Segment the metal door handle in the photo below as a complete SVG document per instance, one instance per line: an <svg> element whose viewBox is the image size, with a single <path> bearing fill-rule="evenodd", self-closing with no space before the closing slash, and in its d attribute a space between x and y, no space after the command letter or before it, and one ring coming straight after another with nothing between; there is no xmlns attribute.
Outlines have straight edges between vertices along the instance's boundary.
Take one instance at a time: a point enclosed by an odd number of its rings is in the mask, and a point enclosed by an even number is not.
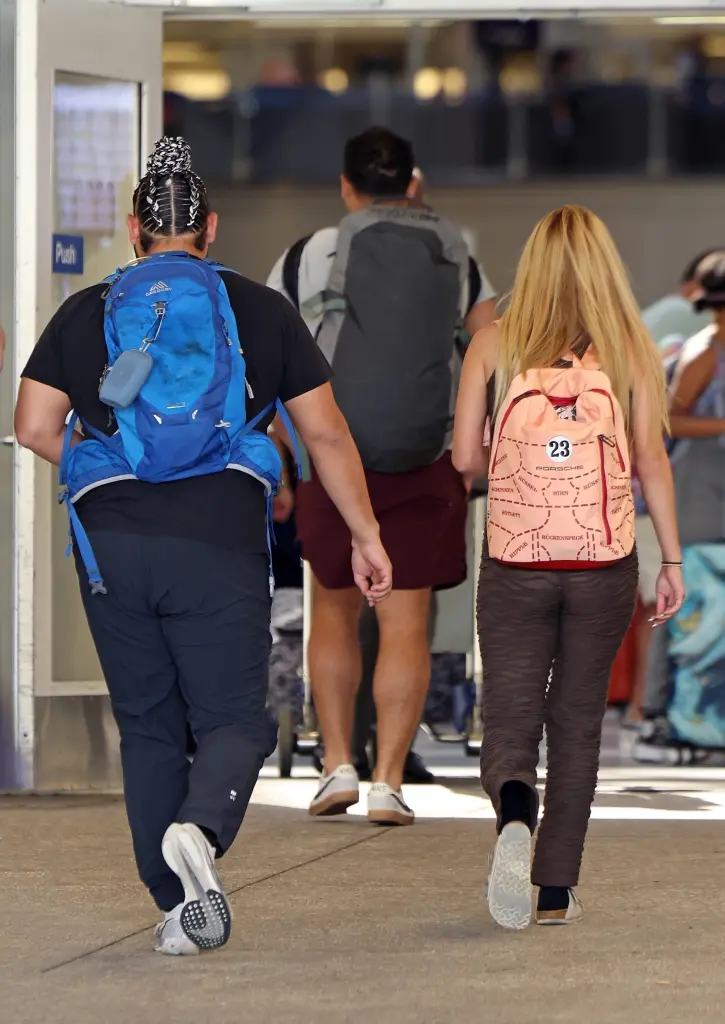
<svg viewBox="0 0 725 1024"><path fill-rule="evenodd" d="M10 435L1 438L0 443L5 446L13 446L15 442L14 435Z"/></svg>

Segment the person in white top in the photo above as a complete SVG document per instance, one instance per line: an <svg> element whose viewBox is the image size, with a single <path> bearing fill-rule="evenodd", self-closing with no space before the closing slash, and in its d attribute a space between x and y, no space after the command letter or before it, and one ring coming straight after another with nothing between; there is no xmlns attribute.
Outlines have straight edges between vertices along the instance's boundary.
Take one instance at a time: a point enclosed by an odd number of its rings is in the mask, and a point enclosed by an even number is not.
<svg viewBox="0 0 725 1024"><path fill-rule="evenodd" d="M267 286L285 295L299 310L312 334L316 337L324 314L307 312L305 306L308 301L325 290L336 251L338 234L338 227L334 226L321 229L312 234L306 242L301 255L297 280L297 295L290 295L285 288L284 277L284 267L290 249L285 250L273 267L266 282ZM469 278L461 297L461 310L465 315L466 333L471 337L479 330L491 324L495 319L497 294L481 266L471 256ZM414 187L416 196L422 196L423 176ZM476 288L475 298L470 295L472 287Z"/></svg>
<svg viewBox="0 0 725 1024"><path fill-rule="evenodd" d="M466 490L450 458L452 415L462 357L471 335L495 319L495 291L471 256L459 229L422 204L422 175L416 174L411 144L386 129L372 128L346 143L340 193L349 213L340 226L321 229L294 244L276 263L266 284L285 295L299 310L333 368L333 387L361 454L383 538L395 567L395 588L385 611L378 614L379 646L374 683L377 718L378 753L367 816L373 823L412 824L414 815L400 793L405 761L419 722L430 678L428 622L432 591L460 584L466 575ZM313 694L324 742L326 775L309 810L315 816L341 813L358 800L358 780L350 751L355 695L362 674L357 625L361 610L344 557L350 545L349 532L321 493L313 466L312 479L301 484L296 495L298 536L314 577L314 609L309 657Z"/></svg>

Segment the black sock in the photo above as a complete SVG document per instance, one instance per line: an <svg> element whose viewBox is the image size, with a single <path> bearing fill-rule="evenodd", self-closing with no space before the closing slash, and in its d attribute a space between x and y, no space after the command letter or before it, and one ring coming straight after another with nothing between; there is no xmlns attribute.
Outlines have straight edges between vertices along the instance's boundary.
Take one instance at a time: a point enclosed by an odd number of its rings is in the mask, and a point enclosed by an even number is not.
<svg viewBox="0 0 725 1024"><path fill-rule="evenodd" d="M518 780L512 780L505 783L501 789L501 828L513 821L525 823L533 834L534 829L532 821L532 795L528 785Z"/></svg>
<svg viewBox="0 0 725 1024"><path fill-rule="evenodd" d="M546 886L540 888L538 897L537 908L541 912L566 910L569 905L569 889L565 887Z"/></svg>
<svg viewBox="0 0 725 1024"><path fill-rule="evenodd" d="M221 856L221 851L219 847L216 834L211 830L203 826L197 826L214 849L216 858Z"/></svg>

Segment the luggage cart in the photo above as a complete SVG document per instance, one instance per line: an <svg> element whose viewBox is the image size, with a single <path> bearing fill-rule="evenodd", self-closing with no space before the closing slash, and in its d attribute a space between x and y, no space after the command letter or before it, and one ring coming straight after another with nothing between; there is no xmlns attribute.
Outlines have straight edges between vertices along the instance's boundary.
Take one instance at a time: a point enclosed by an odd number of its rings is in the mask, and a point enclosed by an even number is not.
<svg viewBox="0 0 725 1024"><path fill-rule="evenodd" d="M294 754L311 757L320 740L318 725L312 699L308 660L308 645L311 628L312 604L312 574L308 563L303 561L303 642L302 675L301 684L303 689L302 720L301 724L295 721L294 710L290 707L282 707L278 713L278 744L277 751L280 778L289 778L291 774Z"/></svg>
<svg viewBox="0 0 725 1024"><path fill-rule="evenodd" d="M446 733L427 723L422 723L422 728L431 739L441 743L462 745L465 755L471 757L479 757L482 739L483 666L478 642L476 597L478 576L482 557L486 510L486 499L484 495L479 495L471 501L472 542L469 557L469 577L472 583L472 594L470 624L470 645L466 653L466 678L474 682L474 702L463 731Z"/></svg>

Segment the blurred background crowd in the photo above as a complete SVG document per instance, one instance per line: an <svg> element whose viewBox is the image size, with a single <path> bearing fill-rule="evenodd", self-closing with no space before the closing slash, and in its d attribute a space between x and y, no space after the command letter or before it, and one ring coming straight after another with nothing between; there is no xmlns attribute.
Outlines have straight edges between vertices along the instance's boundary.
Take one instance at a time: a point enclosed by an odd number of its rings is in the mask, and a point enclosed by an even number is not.
<svg viewBox="0 0 725 1024"><path fill-rule="evenodd" d="M477 185L494 179L533 178L555 174L580 175L703 174L725 170L725 24L712 17L705 26L684 16L613 21L448 21L444 17L417 24L374 18L339 21L172 21L167 23L165 48L166 130L189 138L204 179L267 183L326 184L345 139L372 123L384 123L410 138L432 186Z"/></svg>

